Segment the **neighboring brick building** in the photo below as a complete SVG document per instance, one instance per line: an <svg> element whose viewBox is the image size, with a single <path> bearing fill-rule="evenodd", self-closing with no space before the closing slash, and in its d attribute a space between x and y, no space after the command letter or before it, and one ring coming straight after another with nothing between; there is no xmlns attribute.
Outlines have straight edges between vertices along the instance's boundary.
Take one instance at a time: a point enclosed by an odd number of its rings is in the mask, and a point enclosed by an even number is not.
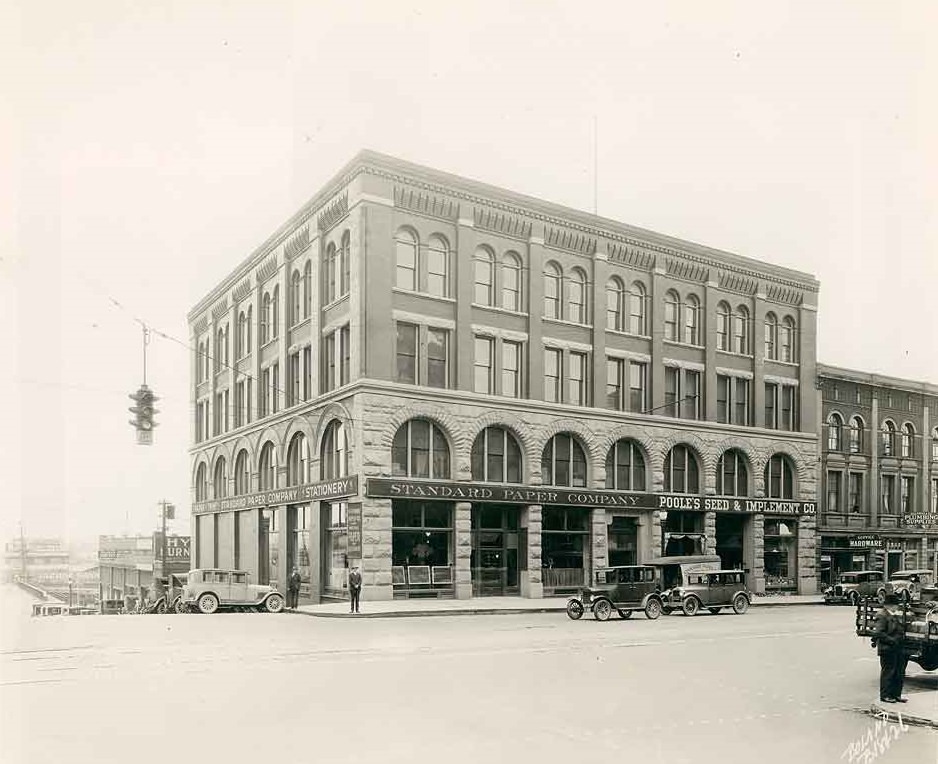
<svg viewBox="0 0 938 764"><path fill-rule="evenodd" d="M823 365L819 365L820 411L825 427L819 427L822 483L818 529L821 581L830 584L840 572L870 568L884 569L889 574L899 569L929 568L938 574L938 386Z"/></svg>
<svg viewBox="0 0 938 764"><path fill-rule="evenodd" d="M816 591L816 279L808 275L697 245L365 151L195 306L188 316L192 346L193 567L236 566L281 586L293 564L302 569L304 600L344 595L347 564L362 564L366 599L434 593L459 597L493 593L534 597L571 591L597 566L645 561L661 554L718 553L727 567L744 567L754 590Z"/></svg>

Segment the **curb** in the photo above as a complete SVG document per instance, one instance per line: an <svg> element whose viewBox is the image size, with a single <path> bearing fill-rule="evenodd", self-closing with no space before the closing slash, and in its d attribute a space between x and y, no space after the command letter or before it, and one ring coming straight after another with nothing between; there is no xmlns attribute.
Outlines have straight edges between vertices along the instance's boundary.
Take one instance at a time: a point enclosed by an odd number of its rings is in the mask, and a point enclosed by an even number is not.
<svg viewBox="0 0 938 764"><path fill-rule="evenodd" d="M494 615L515 615L553 613L565 613L565 607L546 606L542 607L508 608L470 608L458 609L369 612L355 614L348 612L341 613L294 610L286 611L291 614L323 618L395 618ZM753 608L772 607L783 607L823 605L823 602L776 602L766 603L753 603Z"/></svg>
<svg viewBox="0 0 938 764"><path fill-rule="evenodd" d="M873 703L868 709L858 708L857 710L867 715L894 723L900 723L904 725L938 729L938 720L906 714L898 710L888 709Z"/></svg>

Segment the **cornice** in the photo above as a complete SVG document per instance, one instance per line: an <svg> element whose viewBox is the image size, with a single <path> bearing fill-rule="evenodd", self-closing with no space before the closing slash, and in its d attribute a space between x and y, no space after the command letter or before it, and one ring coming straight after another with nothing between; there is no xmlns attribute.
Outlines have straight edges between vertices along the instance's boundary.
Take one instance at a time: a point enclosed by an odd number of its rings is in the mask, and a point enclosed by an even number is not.
<svg viewBox="0 0 938 764"><path fill-rule="evenodd" d="M819 378L854 382L878 388L902 391L932 396L938 396L938 385L928 382L922 382L891 377L884 375L817 363L817 374Z"/></svg>

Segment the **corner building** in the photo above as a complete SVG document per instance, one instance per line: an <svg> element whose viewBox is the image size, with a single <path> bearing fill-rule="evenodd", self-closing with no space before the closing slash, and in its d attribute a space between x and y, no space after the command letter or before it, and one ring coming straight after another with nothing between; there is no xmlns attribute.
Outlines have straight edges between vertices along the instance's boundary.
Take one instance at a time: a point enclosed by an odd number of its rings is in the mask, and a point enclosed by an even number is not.
<svg viewBox="0 0 938 764"><path fill-rule="evenodd" d="M552 596L574 591L601 565L638 563L664 555L718 554L726 567L745 569L752 589L816 592L816 319L818 282L809 275L700 246L371 152L363 152L192 309L188 317L192 345L194 566L237 566L281 587L295 564L303 577L301 601L345 596L348 566L362 566L365 600L423 596Z"/></svg>
<svg viewBox="0 0 938 764"><path fill-rule="evenodd" d="M889 575L898 570L929 569L938 576L938 386L820 364L819 377L821 424L821 471L822 491L819 516L819 568L821 584L835 583L840 573L853 570L878 569Z"/></svg>

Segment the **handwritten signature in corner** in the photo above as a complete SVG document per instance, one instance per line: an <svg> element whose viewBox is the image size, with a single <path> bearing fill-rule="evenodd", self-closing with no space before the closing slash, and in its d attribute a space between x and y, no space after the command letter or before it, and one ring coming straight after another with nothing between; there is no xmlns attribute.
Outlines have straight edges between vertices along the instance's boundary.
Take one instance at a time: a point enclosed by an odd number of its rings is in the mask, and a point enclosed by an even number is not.
<svg viewBox="0 0 938 764"><path fill-rule="evenodd" d="M872 724L862 735L847 746L841 755L841 760L845 760L850 764L870 764L885 753L894 741L910 728L903 721L901 713L896 713L897 724L890 724L890 714L885 711L881 711L876 714L877 721Z"/></svg>

